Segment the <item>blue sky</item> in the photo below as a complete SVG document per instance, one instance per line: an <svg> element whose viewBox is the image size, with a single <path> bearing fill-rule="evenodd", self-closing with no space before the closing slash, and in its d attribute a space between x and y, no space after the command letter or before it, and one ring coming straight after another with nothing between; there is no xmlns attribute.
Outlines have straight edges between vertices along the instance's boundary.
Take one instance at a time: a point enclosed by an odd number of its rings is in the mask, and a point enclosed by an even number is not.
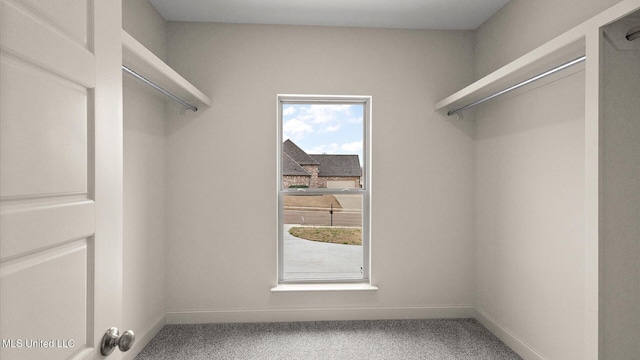
<svg viewBox="0 0 640 360"><path fill-rule="evenodd" d="M289 139L309 154L358 154L362 164L363 129L363 112L364 106L360 104L283 104L283 141Z"/></svg>

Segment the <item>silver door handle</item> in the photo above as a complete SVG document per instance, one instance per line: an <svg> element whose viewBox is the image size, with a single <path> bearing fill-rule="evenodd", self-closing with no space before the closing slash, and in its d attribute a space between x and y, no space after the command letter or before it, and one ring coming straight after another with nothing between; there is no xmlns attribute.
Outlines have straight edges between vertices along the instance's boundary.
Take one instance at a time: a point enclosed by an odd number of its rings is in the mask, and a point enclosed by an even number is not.
<svg viewBox="0 0 640 360"><path fill-rule="evenodd" d="M117 327L111 327L105 334L102 339L101 346L101 355L107 356L111 354L116 346L123 352L129 351L133 345L135 341L135 336L134 332L130 330L126 331L120 336Z"/></svg>

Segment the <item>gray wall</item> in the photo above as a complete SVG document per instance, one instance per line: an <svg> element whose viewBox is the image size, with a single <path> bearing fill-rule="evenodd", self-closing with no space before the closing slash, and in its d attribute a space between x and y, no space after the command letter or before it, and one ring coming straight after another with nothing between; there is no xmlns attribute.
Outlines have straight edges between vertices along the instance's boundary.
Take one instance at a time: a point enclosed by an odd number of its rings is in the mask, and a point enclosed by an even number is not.
<svg viewBox="0 0 640 360"><path fill-rule="evenodd" d="M496 14L476 30L475 75L479 79L554 38L621 1L621 0L519 0L512 0Z"/></svg>
<svg viewBox="0 0 640 360"><path fill-rule="evenodd" d="M165 99L154 95L129 76L124 74L124 97L123 106L124 128L124 237L123 322L122 329L133 329L138 338L135 348L124 356L128 359L133 357L155 333L157 327L164 324L165 302L165 191L166 187L165 158ZM166 53L164 42L166 31L166 22L146 0L123 0L123 28L160 57Z"/></svg>
<svg viewBox="0 0 640 360"><path fill-rule="evenodd" d="M127 32L162 60L166 62L167 57L166 38L167 23L148 0L122 0L123 22L123 29Z"/></svg>
<svg viewBox="0 0 640 360"><path fill-rule="evenodd" d="M287 315L281 309L299 310L295 319L336 317L336 312L314 311L318 309L358 309L343 312L343 317L420 317L432 311L443 316L442 308L473 304L473 262L472 217L473 152L472 123L453 122L433 112L433 103L473 81L473 32L211 24L171 22L168 29L169 62L172 66L211 97L214 105L188 120L178 115L168 118L168 256L167 310L178 318L194 321L219 320L283 320ZM269 289L277 284L276 97L280 93L373 95L372 145L372 280L381 290L371 293L271 293Z"/></svg>
<svg viewBox="0 0 640 360"><path fill-rule="evenodd" d="M604 89L602 132L602 221L601 262L602 268L601 291L601 330L603 359L609 360L634 358L640 354L640 256L640 105L637 98L640 93L640 51L617 51L605 40L603 73Z"/></svg>
<svg viewBox="0 0 640 360"><path fill-rule="evenodd" d="M547 359L584 359L585 278L584 239L584 178L585 144L584 133L585 89L584 72L579 72L547 85L489 103L478 109L476 115L477 136L475 156L476 174L476 307L521 341ZM618 2L609 0L569 1L515 1L510 2L476 31L476 77L482 77Z"/></svg>
<svg viewBox="0 0 640 360"><path fill-rule="evenodd" d="M523 342L549 359L583 359L585 302L584 267L584 71L518 96L488 104L477 111L476 172L476 306Z"/></svg>
<svg viewBox="0 0 640 360"><path fill-rule="evenodd" d="M139 267L150 273L125 281L125 297L132 298L138 309L123 317L137 327L149 326L165 308L179 321L238 321L437 316L457 307L473 305L521 341L548 359L580 359L584 357L584 75L583 71L542 87L484 105L477 110L475 122L460 122L433 113L432 104L618 2L614 0L565 1L512 1L475 32L395 30L183 23L164 23L146 1L124 1L124 28L178 71L213 99L213 107L183 117L172 103L159 113L162 102L125 87L125 248L125 270ZM276 284L276 97L277 93L373 95L372 281L381 288L376 293L321 293L273 294L268 290ZM631 337L616 337L621 327L637 325L631 316L630 322L604 321L605 351L624 351L634 345ZM613 267L603 274L613 290L632 289L637 283L612 281L626 269ZM603 258L614 265L621 256L632 261L638 252L621 252L620 247L604 248ZM637 304L604 295L605 312ZM604 180L612 200L624 194L617 190L623 178L613 177ZM606 212L611 232L618 228L617 205ZM156 276L160 266L166 265L166 287ZM604 152L615 163L628 152ZM160 225L166 208L166 249ZM143 309L151 295L164 301ZM166 128L151 119L167 116ZM159 253L144 253L153 245ZM623 243L632 238L615 237Z"/></svg>

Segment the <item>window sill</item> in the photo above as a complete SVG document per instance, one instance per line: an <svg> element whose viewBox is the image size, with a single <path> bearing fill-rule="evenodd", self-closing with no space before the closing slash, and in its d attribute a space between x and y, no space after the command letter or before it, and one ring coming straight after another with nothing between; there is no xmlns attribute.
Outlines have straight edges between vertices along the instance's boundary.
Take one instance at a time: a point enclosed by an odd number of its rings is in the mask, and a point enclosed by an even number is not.
<svg viewBox="0 0 640 360"><path fill-rule="evenodd" d="M353 283L335 283L333 284L281 284L275 287L271 288L271 292L304 292L327 291L377 291L378 287L369 284Z"/></svg>

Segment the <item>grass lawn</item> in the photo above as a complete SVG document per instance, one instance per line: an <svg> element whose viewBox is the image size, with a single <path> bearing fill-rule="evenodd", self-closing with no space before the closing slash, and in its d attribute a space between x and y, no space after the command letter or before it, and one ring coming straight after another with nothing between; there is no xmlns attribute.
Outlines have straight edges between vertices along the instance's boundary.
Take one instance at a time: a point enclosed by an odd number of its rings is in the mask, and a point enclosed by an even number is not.
<svg viewBox="0 0 640 360"><path fill-rule="evenodd" d="M334 209L341 209L340 203L336 199L333 195L329 194L323 195L315 195L311 196L307 195L298 196L294 195L284 195L284 207L286 208L290 207L303 208L316 208L329 209L332 204Z"/></svg>
<svg viewBox="0 0 640 360"><path fill-rule="evenodd" d="M328 227L292 227L289 231L290 234L296 237L314 241L350 245L362 245L362 228Z"/></svg>

